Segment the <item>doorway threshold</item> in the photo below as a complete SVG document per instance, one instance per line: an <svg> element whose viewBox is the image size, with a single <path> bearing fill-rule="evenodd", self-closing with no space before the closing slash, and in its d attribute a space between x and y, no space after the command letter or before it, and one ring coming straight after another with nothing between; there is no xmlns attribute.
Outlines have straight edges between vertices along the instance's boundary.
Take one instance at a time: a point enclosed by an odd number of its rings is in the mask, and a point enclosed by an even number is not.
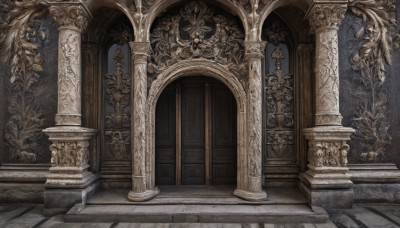
<svg viewBox="0 0 400 228"><path fill-rule="evenodd" d="M160 194L148 201L142 202L133 202L128 200L127 196L130 190L131 189L103 189L90 198L86 203L86 205L303 205L307 204L306 198L302 195L298 189L286 189L275 188L266 190L268 197L266 200L257 202L252 202L241 199L233 195L234 186L206 186L202 185L198 186L194 185L174 185L172 186L159 186Z"/></svg>

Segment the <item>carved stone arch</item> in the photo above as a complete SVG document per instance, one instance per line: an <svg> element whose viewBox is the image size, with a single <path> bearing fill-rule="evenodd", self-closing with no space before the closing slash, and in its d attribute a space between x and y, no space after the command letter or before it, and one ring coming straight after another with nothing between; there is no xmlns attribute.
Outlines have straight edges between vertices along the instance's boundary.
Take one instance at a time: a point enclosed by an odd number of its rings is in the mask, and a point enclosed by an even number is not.
<svg viewBox="0 0 400 228"><path fill-rule="evenodd" d="M294 34L299 34L300 32L294 24L297 23L304 21L305 24L308 25L308 23L304 18L294 17L291 13L287 12L286 11L282 13L276 12L280 8L289 8L298 10L293 12L299 13L305 16L310 6L311 6L310 1L306 0L293 1L289 0L283 0L281 1L271 1L264 7L260 13L259 28L260 31L262 31L263 26L268 16L273 12L275 12L281 16L287 23L291 29ZM260 37L262 34L262 32L260 32ZM305 34L308 34L308 30L307 33Z"/></svg>
<svg viewBox="0 0 400 228"><path fill-rule="evenodd" d="M238 188L245 186L247 162L246 153L246 124L247 96L244 88L236 76L223 66L217 63L211 61L197 59L199 60L187 60L174 64L166 70L162 72L152 84L149 90L148 96L146 120L146 136L148 140L146 147L146 179L149 180L146 187L153 190L155 183L155 114L157 102L160 95L167 85L181 77L192 76L208 76L218 79L228 87L234 96L237 104L237 151L238 155L237 174L237 184Z"/></svg>
<svg viewBox="0 0 400 228"><path fill-rule="evenodd" d="M175 4L183 3L189 1L177 0L163 0L156 4L150 8L147 14L144 25L144 29L146 36L148 42L150 38L150 31L156 18L170 7ZM244 29L245 34L248 34L249 29L248 24L247 12L234 1L220 0L216 0L214 1L203 1L206 3L210 2L214 2L230 10L229 13L231 13L235 16L239 17L242 24L241 25Z"/></svg>

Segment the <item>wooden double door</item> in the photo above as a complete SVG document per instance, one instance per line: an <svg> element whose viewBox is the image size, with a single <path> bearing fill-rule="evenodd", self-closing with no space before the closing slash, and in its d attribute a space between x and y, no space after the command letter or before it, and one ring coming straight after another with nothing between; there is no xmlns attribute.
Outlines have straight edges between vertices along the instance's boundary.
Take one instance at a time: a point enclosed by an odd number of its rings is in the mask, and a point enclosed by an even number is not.
<svg viewBox="0 0 400 228"><path fill-rule="evenodd" d="M156 113L156 154L155 159L156 167L156 185L227 185L236 184L237 135L236 126L237 115L236 102L230 90L222 83L214 79L206 77L184 77L169 85L160 96L157 104Z"/></svg>

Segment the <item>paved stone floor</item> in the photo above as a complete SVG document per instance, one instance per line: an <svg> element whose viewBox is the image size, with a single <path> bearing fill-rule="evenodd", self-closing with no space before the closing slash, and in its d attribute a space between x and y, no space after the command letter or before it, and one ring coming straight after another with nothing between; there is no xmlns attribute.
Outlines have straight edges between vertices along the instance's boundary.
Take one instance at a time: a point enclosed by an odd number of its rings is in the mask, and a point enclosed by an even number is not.
<svg viewBox="0 0 400 228"><path fill-rule="evenodd" d="M302 223L296 224L243 224L232 223L216 224L166 224L162 223L150 224L116 223L64 223L63 219L63 215L59 215L51 217L45 217L42 215L43 205L0 205L0 227L14 227L18 228L31 227L54 227L58 228L69 227L120 228L184 228L188 227L193 228L278 228L311 228L315 227L320 228L347 227L366 227L377 228L382 227L387 228L396 227L400 227L400 205L388 204L390 205L360 204L351 209L343 210L329 210L331 222L323 224L306 224Z"/></svg>

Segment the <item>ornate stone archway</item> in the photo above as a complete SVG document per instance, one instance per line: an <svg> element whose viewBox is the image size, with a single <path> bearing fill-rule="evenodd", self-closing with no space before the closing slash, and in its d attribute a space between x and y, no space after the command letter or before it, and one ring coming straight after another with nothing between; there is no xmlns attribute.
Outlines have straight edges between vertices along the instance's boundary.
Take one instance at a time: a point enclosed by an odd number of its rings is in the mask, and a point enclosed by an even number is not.
<svg viewBox="0 0 400 228"><path fill-rule="evenodd" d="M146 170L147 188L151 189L155 189L155 163L155 111L158 98L166 86L180 77L191 76L211 76L223 82L232 92L237 102L237 140L238 138L237 147L238 154L237 161L238 161L237 168L237 185L238 189L244 189L247 177L246 175L248 167L246 154L246 126L247 100L245 90L237 77L220 64L205 60L192 60L178 63L170 67L165 71L154 81L149 90L147 110L146 124L148 127L146 133L148 141L146 151Z"/></svg>

